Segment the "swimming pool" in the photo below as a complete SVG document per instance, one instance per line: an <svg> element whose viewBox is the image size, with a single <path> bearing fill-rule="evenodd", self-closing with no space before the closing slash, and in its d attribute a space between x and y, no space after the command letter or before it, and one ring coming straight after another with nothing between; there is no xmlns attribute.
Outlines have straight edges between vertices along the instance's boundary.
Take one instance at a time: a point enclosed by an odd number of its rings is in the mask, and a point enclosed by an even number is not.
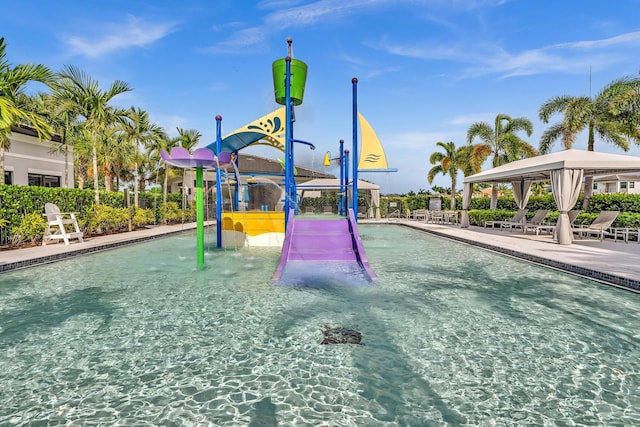
<svg viewBox="0 0 640 427"><path fill-rule="evenodd" d="M187 234L0 275L0 425L74 422L78 424L275 425L511 425L522 422L537 425L639 425L640 419L640 301L635 294L401 227L361 225L360 229L368 259L380 280L373 286L276 286L270 279L278 263L279 250L271 248L208 251L206 272L196 270L194 234ZM324 325L349 327L361 331L365 345L320 345Z"/></svg>

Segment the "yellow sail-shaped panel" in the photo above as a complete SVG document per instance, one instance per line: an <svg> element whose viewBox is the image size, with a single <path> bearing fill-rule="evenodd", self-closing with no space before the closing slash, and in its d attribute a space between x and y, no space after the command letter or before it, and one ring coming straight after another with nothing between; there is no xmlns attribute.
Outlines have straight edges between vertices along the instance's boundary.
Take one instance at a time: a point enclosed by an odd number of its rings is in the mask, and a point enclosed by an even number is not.
<svg viewBox="0 0 640 427"><path fill-rule="evenodd" d="M360 156L358 165L358 169L364 171L372 169L379 170L388 169L387 159L381 143L375 132L367 120L358 111L358 116L361 132L361 145Z"/></svg>

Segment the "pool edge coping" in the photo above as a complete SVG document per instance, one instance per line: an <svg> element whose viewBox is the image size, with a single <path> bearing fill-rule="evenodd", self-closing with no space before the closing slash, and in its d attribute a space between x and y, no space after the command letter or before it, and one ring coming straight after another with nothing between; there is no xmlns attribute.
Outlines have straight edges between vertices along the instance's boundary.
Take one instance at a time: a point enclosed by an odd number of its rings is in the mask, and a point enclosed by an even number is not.
<svg viewBox="0 0 640 427"><path fill-rule="evenodd" d="M40 266L71 258L95 253L156 239L168 237L176 234L188 232L189 230L182 229L178 230L174 230L152 235L137 237L129 239L99 244L95 246L87 247L44 256L17 261L4 264L0 264L0 274L24 268Z"/></svg>

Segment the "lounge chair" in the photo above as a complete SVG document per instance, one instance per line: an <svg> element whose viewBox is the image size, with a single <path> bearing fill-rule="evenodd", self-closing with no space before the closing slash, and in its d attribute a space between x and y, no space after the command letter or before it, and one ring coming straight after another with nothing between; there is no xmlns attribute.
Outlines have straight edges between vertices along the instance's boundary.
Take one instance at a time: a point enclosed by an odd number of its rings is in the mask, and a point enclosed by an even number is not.
<svg viewBox="0 0 640 427"><path fill-rule="evenodd" d="M484 226L484 227L488 227L490 224L493 229L497 224L497 226L502 227L503 222L504 223L509 223L522 222L528 211L528 209L520 209L513 218L507 221L485 221Z"/></svg>
<svg viewBox="0 0 640 427"><path fill-rule="evenodd" d="M521 228L525 232L528 227L531 227L541 225L544 219L548 215L549 210L545 209L539 209L530 220L521 221L515 222L505 222L501 224L501 228Z"/></svg>
<svg viewBox="0 0 640 427"><path fill-rule="evenodd" d="M412 220L421 220L421 219L426 221L427 217L427 211L424 209L417 209L410 212L409 219Z"/></svg>
<svg viewBox="0 0 640 427"><path fill-rule="evenodd" d="M538 235L542 232L552 233L555 239L556 224L541 224L535 225L525 227L525 232L530 231L535 231L535 234ZM572 227L575 220L581 211L582 210L572 210L568 212L568 215L571 227Z"/></svg>
<svg viewBox="0 0 640 427"><path fill-rule="evenodd" d="M78 239L82 244L83 240L83 232L80 231L75 213L71 212L67 213L60 212L58 206L52 203L46 203L44 216L46 221L46 226L42 243L43 246L49 242L55 240L63 240L65 245L69 245L69 241L72 239ZM68 224L73 228L73 231L68 231L66 227Z"/></svg>
<svg viewBox="0 0 640 427"><path fill-rule="evenodd" d="M579 238L588 237L591 235L596 235L601 242L606 235L614 235L612 232L608 231L620 212L618 211L601 211L600 213L592 223L587 226L572 228L572 233L577 233Z"/></svg>

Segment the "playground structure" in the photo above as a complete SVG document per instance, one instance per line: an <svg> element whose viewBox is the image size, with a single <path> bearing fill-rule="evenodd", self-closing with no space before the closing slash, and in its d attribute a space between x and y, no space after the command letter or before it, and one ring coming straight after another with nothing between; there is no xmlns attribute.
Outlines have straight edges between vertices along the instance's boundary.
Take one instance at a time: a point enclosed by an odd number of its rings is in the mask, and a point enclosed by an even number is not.
<svg viewBox="0 0 640 427"><path fill-rule="evenodd" d="M198 218L198 265L202 268L204 261L202 238L202 169L213 169L216 174L216 243L218 247L232 247L245 246L252 238L255 245L282 246L281 260L272 279L287 283L299 283L300 271L308 271L311 266L316 269L330 265L339 266L339 271L355 272L368 283L376 279L376 275L369 266L357 228L358 214L358 142L357 123L358 117L364 133L375 136L373 152L367 152L367 162L377 165L368 171L395 171L386 167L386 157L370 126L357 111L357 78L352 79L353 91L353 120L352 177L349 177L350 153L341 139L339 155L336 159L325 158L325 162L338 159L340 168L340 180L335 189L338 195L338 214L323 218L299 217L298 196L295 179L294 144L303 144L315 150L314 144L294 138L294 107L303 104L307 67L304 62L292 58L291 39L287 39L289 56L272 62L275 101L284 106L241 130L222 139L220 135L221 116L216 117L216 141L205 148L197 150L190 158L182 152L163 153L163 159L173 166L196 168L196 190ZM236 163L239 149L263 140L269 145L284 151L283 174L284 190L279 201L272 211L269 204L260 206L260 210L248 211L239 207L249 201L246 197L250 186L242 184ZM222 183L233 189L232 212L222 212ZM199 150L206 150L213 154L205 157ZM235 175L228 172L233 165Z"/></svg>

